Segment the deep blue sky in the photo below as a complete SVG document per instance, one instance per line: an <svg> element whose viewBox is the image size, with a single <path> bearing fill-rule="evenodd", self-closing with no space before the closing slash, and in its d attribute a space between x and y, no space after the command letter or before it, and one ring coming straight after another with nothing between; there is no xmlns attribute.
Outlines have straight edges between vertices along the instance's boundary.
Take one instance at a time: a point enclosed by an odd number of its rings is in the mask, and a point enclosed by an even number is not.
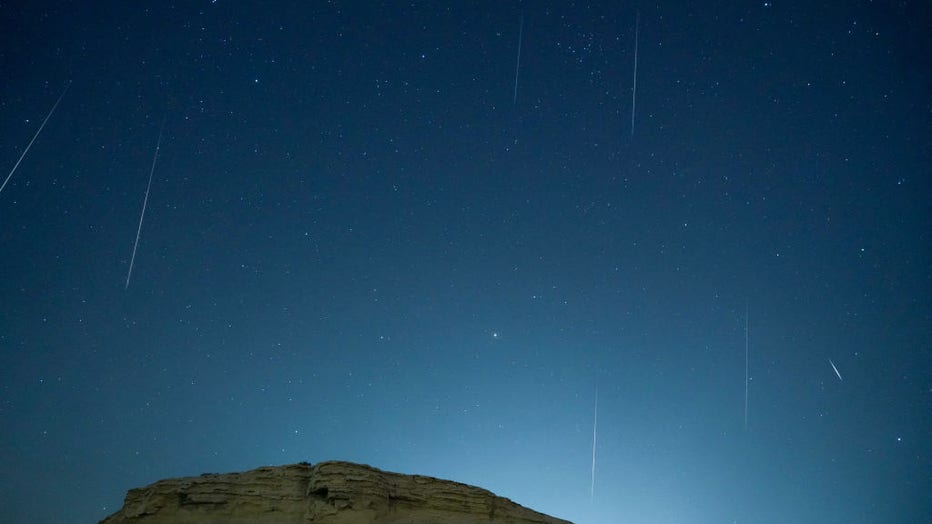
<svg viewBox="0 0 932 524"><path fill-rule="evenodd" d="M476 484L536 509L581 523L653 522L860 523L932 521L932 211L932 39L926 2L794 2L417 3L219 2L11 2L0 5L0 172L5 179L66 85L69 90L0 195L0 516L3 522L94 522L119 508L126 490L163 478L298 462L340 459ZM165 125L129 287L124 289L161 123ZM599 418L594 493L590 492L595 395ZM635 127L630 131L636 24L638 46ZM748 424L745 429L745 321L749 339ZM514 102L515 68L522 17L520 71Z"/></svg>

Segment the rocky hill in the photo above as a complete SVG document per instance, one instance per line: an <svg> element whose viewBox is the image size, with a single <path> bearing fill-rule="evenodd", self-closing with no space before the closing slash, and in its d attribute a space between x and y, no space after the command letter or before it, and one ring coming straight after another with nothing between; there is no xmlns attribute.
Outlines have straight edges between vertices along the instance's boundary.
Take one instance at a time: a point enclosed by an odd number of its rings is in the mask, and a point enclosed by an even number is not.
<svg viewBox="0 0 932 524"><path fill-rule="evenodd" d="M212 524L297 524L301 523L342 524L386 523L435 524L447 523L570 524L566 521L533 511L483 489L451 481L424 476L385 472L369 466L345 462L325 462L312 465L305 463L273 467L264 467L240 473L213 474L162 480L145 487L132 489L128 492L122 509L103 520L102 524L138 523L142 524L185 523Z"/></svg>

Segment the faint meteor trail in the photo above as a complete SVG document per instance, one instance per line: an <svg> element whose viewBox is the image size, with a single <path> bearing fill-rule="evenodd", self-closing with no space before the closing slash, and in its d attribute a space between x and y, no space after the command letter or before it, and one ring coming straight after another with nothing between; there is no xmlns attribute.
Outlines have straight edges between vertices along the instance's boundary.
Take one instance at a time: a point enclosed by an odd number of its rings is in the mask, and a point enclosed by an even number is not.
<svg viewBox="0 0 932 524"><path fill-rule="evenodd" d="M143 205L137 230L133 251L124 289L128 289L134 264L136 253L141 232L142 225L152 181L164 128L164 120L158 137L158 139L154 154Z"/></svg>
<svg viewBox="0 0 932 524"><path fill-rule="evenodd" d="M840 381L843 381L842 377L840 373L835 365L831 359L829 359L830 364Z"/></svg>
<svg viewBox="0 0 932 524"><path fill-rule="evenodd" d="M69 80L62 92L31 140L0 187L0 193L1 193L24 158L35 141L54 112L70 86L71 81Z"/></svg>
<svg viewBox="0 0 932 524"><path fill-rule="evenodd" d="M635 126L635 116L636 98L637 76L638 52L639 28L639 12L636 16L635 46L634 57L633 79L632 98L631 121L631 134L633 137Z"/></svg>
<svg viewBox="0 0 932 524"><path fill-rule="evenodd" d="M748 428L748 415L749 397L748 392L749 370L749 308L746 303L745 343L745 397L744 420L744 428L746 432Z"/></svg>
<svg viewBox="0 0 932 524"><path fill-rule="evenodd" d="M597 426L598 400L598 391L596 391L594 414L593 435L592 452L591 475L590 498L590 503L592 503L594 499L594 485L596 461Z"/></svg>
<svg viewBox="0 0 932 524"><path fill-rule="evenodd" d="M517 53L516 64L514 87L513 104L516 105L518 84L518 80L520 61L521 51L523 39L523 22L524 18L523 13L520 20L519 31L519 36Z"/></svg>

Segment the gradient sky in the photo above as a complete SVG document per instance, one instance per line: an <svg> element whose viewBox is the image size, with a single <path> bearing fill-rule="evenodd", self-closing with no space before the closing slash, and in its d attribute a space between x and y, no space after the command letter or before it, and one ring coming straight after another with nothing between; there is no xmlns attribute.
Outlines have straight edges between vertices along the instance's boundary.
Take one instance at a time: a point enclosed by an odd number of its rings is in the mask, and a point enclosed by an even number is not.
<svg viewBox="0 0 932 524"><path fill-rule="evenodd" d="M581 523L864 523L932 521L932 104L930 13L927 2L274 2L8 2L0 6L0 176L6 177L67 85L64 97L0 196L0 522L95 522L118 509L127 490L163 478L337 459L476 484L540 511ZM129 286L125 286L159 132L162 137ZM598 415L594 492L590 491L596 396Z"/></svg>

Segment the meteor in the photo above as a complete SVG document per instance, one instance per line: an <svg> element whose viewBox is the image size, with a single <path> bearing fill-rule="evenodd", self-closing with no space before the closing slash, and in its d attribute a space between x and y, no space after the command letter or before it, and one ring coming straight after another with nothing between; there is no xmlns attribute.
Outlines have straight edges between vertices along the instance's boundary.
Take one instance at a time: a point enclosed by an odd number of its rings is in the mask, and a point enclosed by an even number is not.
<svg viewBox="0 0 932 524"><path fill-rule="evenodd" d="M146 208L155 168L164 129L164 120L159 134L153 158L148 182L142 209L140 216L137 232L129 268L125 284L125 290L129 286L135 258L141 232L141 229Z"/></svg>
<svg viewBox="0 0 932 524"><path fill-rule="evenodd" d="M59 104L70 86L71 82L69 80L59 97L47 115L31 140L0 187L0 192L2 192L5 187L39 135Z"/></svg>
<svg viewBox="0 0 932 524"><path fill-rule="evenodd" d="M594 413L592 448L591 476L590 497L590 504L594 499L594 483L595 479L596 457L597 429L598 399L598 391L596 391Z"/></svg>
<svg viewBox="0 0 932 524"><path fill-rule="evenodd" d="M633 74L632 95L631 118L631 135L634 136L635 124L635 113L636 99L637 77L638 49L639 25L639 12L636 17L635 39L634 62Z"/></svg>
<svg viewBox="0 0 932 524"><path fill-rule="evenodd" d="M524 18L523 13L520 20L518 45L516 63L515 74L514 87L513 104L516 105L517 97L518 84L518 80L520 61L521 51L523 39L523 32Z"/></svg>

